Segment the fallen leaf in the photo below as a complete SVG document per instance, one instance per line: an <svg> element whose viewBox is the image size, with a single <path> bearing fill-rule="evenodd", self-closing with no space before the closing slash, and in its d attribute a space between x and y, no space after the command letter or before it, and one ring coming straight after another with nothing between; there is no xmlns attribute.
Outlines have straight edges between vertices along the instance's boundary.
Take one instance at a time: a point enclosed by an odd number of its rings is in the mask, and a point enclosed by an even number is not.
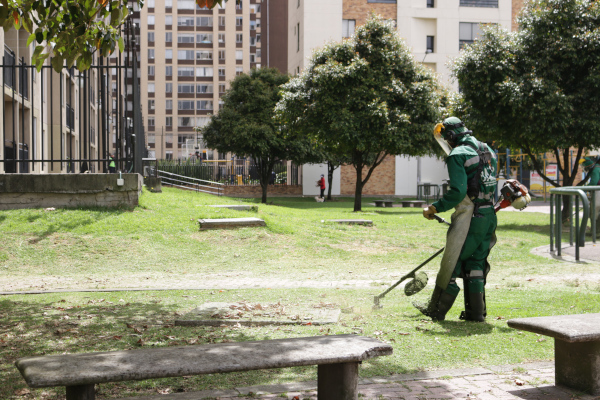
<svg viewBox="0 0 600 400"><path fill-rule="evenodd" d="M519 379L515 379L514 383L518 386L522 386L526 383L525 382Z"/></svg>
<svg viewBox="0 0 600 400"><path fill-rule="evenodd" d="M116 335L112 337L114 338L112 339L119 340L123 337L122 336Z"/></svg>
<svg viewBox="0 0 600 400"><path fill-rule="evenodd" d="M14 392L15 395L22 396L29 394L30 394L30 390L26 388L24 388L19 390L18 390Z"/></svg>
<svg viewBox="0 0 600 400"><path fill-rule="evenodd" d="M162 389L157 388L157 392L160 394L167 394L171 393L171 389L170 388Z"/></svg>

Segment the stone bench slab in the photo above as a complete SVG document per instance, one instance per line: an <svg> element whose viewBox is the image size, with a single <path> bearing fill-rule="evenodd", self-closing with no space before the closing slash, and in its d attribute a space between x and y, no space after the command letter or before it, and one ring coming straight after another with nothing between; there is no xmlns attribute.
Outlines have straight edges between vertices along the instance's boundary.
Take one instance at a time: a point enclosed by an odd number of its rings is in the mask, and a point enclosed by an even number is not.
<svg viewBox="0 0 600 400"><path fill-rule="evenodd" d="M259 218L251 217L249 218L234 218L212 219L200 219L198 220L201 230L210 229L237 228L238 227L249 227L266 226L265 221Z"/></svg>
<svg viewBox="0 0 600 400"><path fill-rule="evenodd" d="M405 207L422 207L425 203L424 201L416 200L414 201L402 201L402 206Z"/></svg>
<svg viewBox="0 0 600 400"><path fill-rule="evenodd" d="M244 211L258 211L258 207L253 205L210 205L210 207L219 208L223 208L235 210Z"/></svg>
<svg viewBox="0 0 600 400"><path fill-rule="evenodd" d="M374 203L376 207L393 207L393 200L375 200Z"/></svg>
<svg viewBox="0 0 600 400"><path fill-rule="evenodd" d="M393 350L391 346L376 339L353 335L324 336L217 344L197 346L180 346L161 348L91 353L29 357L18 359L15 364L29 386L35 388L62 386L76 386L100 383L218 373L299 366L336 364L343 363L357 363L374 357L391 355Z"/></svg>
<svg viewBox="0 0 600 400"><path fill-rule="evenodd" d="M327 220L328 222L332 222L342 224L353 224L371 226L373 225L373 221L371 220L357 219L333 219L331 220Z"/></svg>
<svg viewBox="0 0 600 400"><path fill-rule="evenodd" d="M524 318L512 319L507 322L509 327L540 334L562 340L570 343L579 342L600 341L600 312L593 314L580 314Z"/></svg>

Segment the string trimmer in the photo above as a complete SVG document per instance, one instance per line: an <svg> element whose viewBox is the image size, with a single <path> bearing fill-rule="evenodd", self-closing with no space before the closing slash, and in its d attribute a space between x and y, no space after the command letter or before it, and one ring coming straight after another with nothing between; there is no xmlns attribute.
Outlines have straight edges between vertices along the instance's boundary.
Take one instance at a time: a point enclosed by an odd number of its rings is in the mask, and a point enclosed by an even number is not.
<svg viewBox="0 0 600 400"><path fill-rule="evenodd" d="M380 300L388 293L395 288L406 279L413 278L404 286L404 291L407 296L411 296L419 292L425 288L429 279L425 272L416 272L444 251L445 247L443 247L430 257L414 269L405 275L392 286L382 293L374 297L374 304L373 308L377 309L382 307L380 304ZM445 219L434 214L433 216L439 223L443 223L450 225Z"/></svg>

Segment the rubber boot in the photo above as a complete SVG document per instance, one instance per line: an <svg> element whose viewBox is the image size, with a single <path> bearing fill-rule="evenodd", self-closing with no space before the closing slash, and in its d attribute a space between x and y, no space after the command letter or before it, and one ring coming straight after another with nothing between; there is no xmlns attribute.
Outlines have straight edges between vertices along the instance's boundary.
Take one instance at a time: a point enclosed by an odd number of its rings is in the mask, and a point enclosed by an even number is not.
<svg viewBox="0 0 600 400"><path fill-rule="evenodd" d="M469 320L477 322L485 322L485 306L484 293L470 293L469 297L471 309L471 314Z"/></svg>
<svg viewBox="0 0 600 400"><path fill-rule="evenodd" d="M433 295L427 307L414 303L413 304L420 312L429 317L435 322L445 320L445 316L452 306L457 296L456 295L452 295L444 291L440 288L436 286Z"/></svg>

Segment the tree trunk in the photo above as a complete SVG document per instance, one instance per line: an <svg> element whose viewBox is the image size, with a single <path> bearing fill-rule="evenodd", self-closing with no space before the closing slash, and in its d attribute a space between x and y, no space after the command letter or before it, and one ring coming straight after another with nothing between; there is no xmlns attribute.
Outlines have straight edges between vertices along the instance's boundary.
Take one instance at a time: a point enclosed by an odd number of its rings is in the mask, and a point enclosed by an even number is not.
<svg viewBox="0 0 600 400"><path fill-rule="evenodd" d="M362 172L363 166L361 162L355 165L356 171L356 184L355 191L354 208L354 212L362 211L362 193L363 185L362 176Z"/></svg>
<svg viewBox="0 0 600 400"><path fill-rule="evenodd" d="M259 167L260 185L262 190L262 194L261 203L266 204L267 202L267 193L269 181L270 176L273 169L272 163L265 161L261 160L256 162Z"/></svg>
<svg viewBox="0 0 600 400"><path fill-rule="evenodd" d="M330 162L328 162L328 190L327 199L328 201L332 200L331 194L332 190L333 176L335 169L339 167L335 165Z"/></svg>

